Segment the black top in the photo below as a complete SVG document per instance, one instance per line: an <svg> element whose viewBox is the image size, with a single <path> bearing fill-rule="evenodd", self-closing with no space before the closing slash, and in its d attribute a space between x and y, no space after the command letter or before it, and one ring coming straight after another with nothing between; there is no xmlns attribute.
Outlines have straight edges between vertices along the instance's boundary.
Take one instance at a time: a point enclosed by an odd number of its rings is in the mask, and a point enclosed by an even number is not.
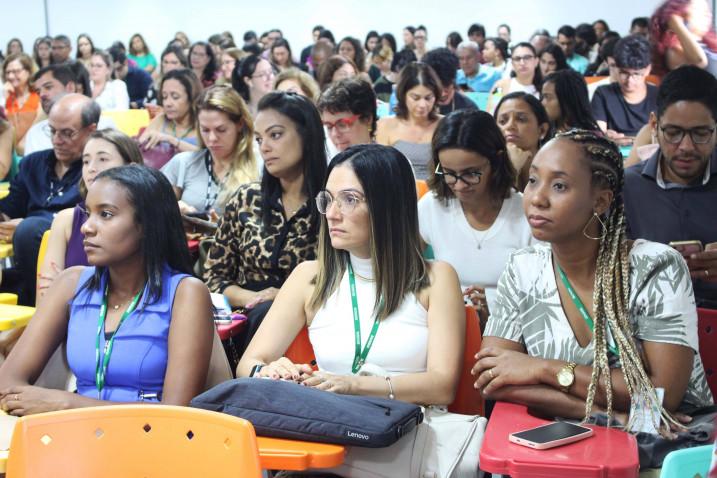
<svg viewBox="0 0 717 478"><path fill-rule="evenodd" d="M619 83L615 82L608 85L604 85L597 88L594 94L591 105L596 121L606 121L607 128L629 136L636 136L640 129L648 122L650 113L656 110L657 86L647 84L647 95L642 102L635 104L627 103L622 94Z"/></svg>
<svg viewBox="0 0 717 478"><path fill-rule="evenodd" d="M30 154L24 157L19 166L19 172L11 182L9 195L0 200L0 212L4 213L11 218L22 218L36 216L51 218L55 213L67 208L74 207L81 200L78 188L78 183L81 177L82 169L82 162L79 158L72 163L69 169L62 178L58 178L54 169L56 161L54 150L48 149Z"/></svg>
<svg viewBox="0 0 717 478"><path fill-rule="evenodd" d="M150 74L144 70L129 65L127 75L124 79L126 84L130 102L136 103L138 108L143 107L146 96L147 98L148 91L153 82Z"/></svg>
<svg viewBox="0 0 717 478"><path fill-rule="evenodd" d="M446 115L454 111L466 109L479 109L478 107L472 100L462 93L456 90L452 101L445 105L439 105L439 110L441 115Z"/></svg>

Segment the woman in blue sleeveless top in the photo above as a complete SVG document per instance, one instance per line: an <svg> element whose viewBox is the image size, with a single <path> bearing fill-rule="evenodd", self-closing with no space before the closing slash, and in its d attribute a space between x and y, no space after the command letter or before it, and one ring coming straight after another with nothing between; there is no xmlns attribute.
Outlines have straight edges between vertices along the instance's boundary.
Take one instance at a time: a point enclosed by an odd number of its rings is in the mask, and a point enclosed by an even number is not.
<svg viewBox="0 0 717 478"><path fill-rule="evenodd" d="M189 276L190 261L177 203L169 183L160 172L142 166L130 165L101 172L90 188L86 200L88 219L81 228L85 237L84 246L91 267L72 267L62 272L55 280L22 337L0 370L0 406L13 416L78 407L104 405L108 402L160 402L166 404L185 405L201 391L206 379L213 337L212 309L208 289L202 282ZM61 342L66 341L68 362L77 379L77 393L31 386Z"/></svg>

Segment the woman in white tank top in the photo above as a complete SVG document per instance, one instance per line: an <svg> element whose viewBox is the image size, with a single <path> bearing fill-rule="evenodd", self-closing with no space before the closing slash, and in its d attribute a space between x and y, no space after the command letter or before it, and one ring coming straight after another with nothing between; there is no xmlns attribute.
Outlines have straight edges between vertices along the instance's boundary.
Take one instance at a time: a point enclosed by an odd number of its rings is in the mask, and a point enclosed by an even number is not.
<svg viewBox="0 0 717 478"><path fill-rule="evenodd" d="M325 188L316 198L317 209L324 215L319 240L319 260L301 263L293 272L280 291L264 321L240 362L236 372L240 376L259 376L292 380L320 389L338 393L396 398L414 403L444 405L452 401L458 381L464 340L464 310L457 275L450 265L440 262L427 263L421 256L414 177L408 160L395 149L377 145L358 145L341 152L331 162ZM308 327L310 340L315 351L319 371L312 371L310 364L295 364L282 355L303 327Z"/></svg>

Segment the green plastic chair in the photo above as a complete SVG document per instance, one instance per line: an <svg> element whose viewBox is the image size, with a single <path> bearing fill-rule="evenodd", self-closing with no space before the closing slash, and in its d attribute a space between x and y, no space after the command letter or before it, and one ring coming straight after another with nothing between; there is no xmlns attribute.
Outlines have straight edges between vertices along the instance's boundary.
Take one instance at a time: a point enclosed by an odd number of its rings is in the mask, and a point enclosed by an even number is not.
<svg viewBox="0 0 717 478"><path fill-rule="evenodd" d="M702 446L684 449L674 451L668 454L663 462L660 478L689 478L700 477L707 478L712 459L713 445Z"/></svg>

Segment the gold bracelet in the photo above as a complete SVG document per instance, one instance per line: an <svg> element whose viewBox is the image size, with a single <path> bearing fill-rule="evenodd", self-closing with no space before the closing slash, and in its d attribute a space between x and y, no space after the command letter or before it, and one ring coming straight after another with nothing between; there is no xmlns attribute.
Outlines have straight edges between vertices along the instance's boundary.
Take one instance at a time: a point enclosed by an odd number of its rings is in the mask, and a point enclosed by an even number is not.
<svg viewBox="0 0 717 478"><path fill-rule="evenodd" d="M388 398L394 401L395 397L392 385L391 378L388 376L386 376L385 379L388 384L389 390Z"/></svg>

